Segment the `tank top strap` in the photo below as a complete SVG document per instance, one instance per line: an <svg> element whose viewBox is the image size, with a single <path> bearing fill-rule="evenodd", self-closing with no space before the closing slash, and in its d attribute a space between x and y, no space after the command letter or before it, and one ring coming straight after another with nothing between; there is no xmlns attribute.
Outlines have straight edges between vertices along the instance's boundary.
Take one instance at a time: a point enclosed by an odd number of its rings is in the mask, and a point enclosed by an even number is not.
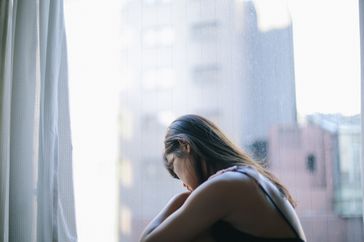
<svg viewBox="0 0 364 242"><path fill-rule="evenodd" d="M241 166L236 166L233 168L227 170L239 172L246 175L253 179L258 185L263 192L269 199L282 217L290 227L297 237L306 242L306 239L300 224L296 222L290 220L286 215L290 209L294 209L290 203L287 199L270 180L255 170L254 168ZM298 217L297 217L296 213L291 213L294 221L299 221ZM283 201L280 203L277 201Z"/></svg>

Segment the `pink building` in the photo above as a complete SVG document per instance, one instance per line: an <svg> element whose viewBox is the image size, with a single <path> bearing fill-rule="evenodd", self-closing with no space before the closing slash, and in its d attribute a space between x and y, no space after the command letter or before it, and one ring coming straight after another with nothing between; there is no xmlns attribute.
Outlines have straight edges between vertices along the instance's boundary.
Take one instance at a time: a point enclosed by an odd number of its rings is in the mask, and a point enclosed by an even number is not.
<svg viewBox="0 0 364 242"><path fill-rule="evenodd" d="M273 173L286 185L298 204L297 211L305 231L308 241L313 242L321 242L325 241L336 242L359 242L363 241L363 225L361 217L353 218L342 218L336 214L334 208L336 185L337 181L335 181L338 161L337 138L335 134L330 133L315 125L309 125L304 127L294 126L277 126L271 129L269 139L268 164Z"/></svg>

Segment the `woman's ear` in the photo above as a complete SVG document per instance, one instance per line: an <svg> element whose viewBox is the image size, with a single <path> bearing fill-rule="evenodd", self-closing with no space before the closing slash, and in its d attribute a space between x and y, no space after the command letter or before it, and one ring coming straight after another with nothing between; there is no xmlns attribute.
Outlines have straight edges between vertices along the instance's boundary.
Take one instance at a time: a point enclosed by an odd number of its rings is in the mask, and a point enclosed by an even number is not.
<svg viewBox="0 0 364 242"><path fill-rule="evenodd" d="M188 154L189 152L190 154L190 145L187 143L185 146L185 148Z"/></svg>
<svg viewBox="0 0 364 242"><path fill-rule="evenodd" d="M190 146L187 142L179 141L179 143L181 147L181 150L182 148L185 152L190 153L191 149L190 150Z"/></svg>

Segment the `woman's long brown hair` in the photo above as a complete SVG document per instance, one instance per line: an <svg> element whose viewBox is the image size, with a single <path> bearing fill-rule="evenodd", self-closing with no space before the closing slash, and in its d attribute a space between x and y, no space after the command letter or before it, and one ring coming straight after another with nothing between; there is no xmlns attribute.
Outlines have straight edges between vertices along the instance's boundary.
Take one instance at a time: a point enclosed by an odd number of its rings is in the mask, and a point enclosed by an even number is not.
<svg viewBox="0 0 364 242"><path fill-rule="evenodd" d="M173 177L179 179L173 170L173 166L168 161L166 156L172 153L181 158L188 156L181 148L181 144L190 144L192 158L196 161L194 164L194 168L199 179L200 184L207 180L209 176L213 175L219 170L228 168L235 165L240 166L247 166L253 168L271 181L275 185L295 208L296 203L287 189L275 176L264 167L254 160L245 152L231 141L214 123L203 117L195 114L188 114L180 117L171 123L167 131L164 142L165 148L163 156L165 166L169 172ZM208 174L204 173L202 167L202 159L206 162Z"/></svg>

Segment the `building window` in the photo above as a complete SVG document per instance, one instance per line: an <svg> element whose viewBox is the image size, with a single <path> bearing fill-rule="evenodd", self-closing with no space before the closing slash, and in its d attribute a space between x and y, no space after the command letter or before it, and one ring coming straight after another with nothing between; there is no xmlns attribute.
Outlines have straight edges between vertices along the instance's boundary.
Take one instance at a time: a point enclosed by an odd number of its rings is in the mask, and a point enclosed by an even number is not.
<svg viewBox="0 0 364 242"><path fill-rule="evenodd" d="M316 159L315 155L311 154L309 154L306 159L306 165L307 171L308 169L311 173L315 172L316 168Z"/></svg>
<svg viewBox="0 0 364 242"><path fill-rule="evenodd" d="M154 27L144 30L143 37L143 43L144 47L148 48L157 47L165 47L173 45L173 44L175 40L175 32L173 28L169 26L163 26L161 27Z"/></svg>
<svg viewBox="0 0 364 242"><path fill-rule="evenodd" d="M249 149L254 159L258 161L259 163L263 165L267 165L267 160L268 146L268 142L265 140L257 140L250 145Z"/></svg>
<svg viewBox="0 0 364 242"><path fill-rule="evenodd" d="M218 35L219 25L217 21L216 20L214 21L202 22L193 24L191 28L191 37L193 40L202 41L206 41L214 39L216 39Z"/></svg>
<svg viewBox="0 0 364 242"><path fill-rule="evenodd" d="M143 74L142 87L147 90L163 90L168 89L173 87L175 83L175 74L173 70L169 68L155 68L157 69L152 69L146 70Z"/></svg>
<svg viewBox="0 0 364 242"><path fill-rule="evenodd" d="M192 78L195 83L198 84L204 85L218 82L221 79L220 74L221 76L220 66L217 64L207 64L203 65L199 65L194 67L192 73Z"/></svg>

